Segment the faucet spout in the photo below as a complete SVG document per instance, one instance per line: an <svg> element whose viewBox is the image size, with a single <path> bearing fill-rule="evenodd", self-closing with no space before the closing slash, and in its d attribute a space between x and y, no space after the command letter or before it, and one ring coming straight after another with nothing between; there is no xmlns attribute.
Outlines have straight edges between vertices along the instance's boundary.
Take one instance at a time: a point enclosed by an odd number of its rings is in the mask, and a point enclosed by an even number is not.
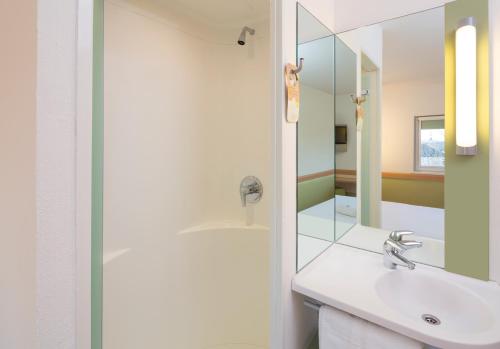
<svg viewBox="0 0 500 349"><path fill-rule="evenodd" d="M391 269L395 269L398 265L406 267L410 270L415 269L415 264L402 255L409 249L418 248L422 247L422 242L416 241L406 241L402 240L402 236L412 234L414 233L405 231L403 232L392 232L389 237L384 243L383 247L384 257L384 264L387 268Z"/></svg>
<svg viewBox="0 0 500 349"><path fill-rule="evenodd" d="M406 250L410 249L419 248L423 246L423 243L419 241L402 241L398 243L403 246Z"/></svg>
<svg viewBox="0 0 500 349"><path fill-rule="evenodd" d="M410 270L414 270L416 265L405 257L400 253L394 251L386 255L384 255L384 264L387 268L392 269L396 269L397 266L401 266L406 267Z"/></svg>
<svg viewBox="0 0 500 349"><path fill-rule="evenodd" d="M246 207L247 205L247 195L249 194L248 190L243 189L240 191L241 201L242 207Z"/></svg>

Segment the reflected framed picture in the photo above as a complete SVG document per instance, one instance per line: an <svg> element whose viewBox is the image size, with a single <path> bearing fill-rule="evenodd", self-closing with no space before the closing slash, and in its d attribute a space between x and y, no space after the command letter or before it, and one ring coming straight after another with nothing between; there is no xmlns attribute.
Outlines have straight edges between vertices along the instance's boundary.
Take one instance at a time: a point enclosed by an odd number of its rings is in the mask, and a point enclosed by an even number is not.
<svg viewBox="0 0 500 349"><path fill-rule="evenodd" d="M341 152L346 152L347 150L348 132L347 125L336 125L335 128L335 137L336 151Z"/></svg>

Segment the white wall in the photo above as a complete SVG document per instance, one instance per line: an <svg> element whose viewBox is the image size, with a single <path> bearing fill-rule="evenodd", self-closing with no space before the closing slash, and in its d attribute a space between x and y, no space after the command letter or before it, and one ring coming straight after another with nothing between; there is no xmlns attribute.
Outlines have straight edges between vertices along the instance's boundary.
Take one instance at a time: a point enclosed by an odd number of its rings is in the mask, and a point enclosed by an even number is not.
<svg viewBox="0 0 500 349"><path fill-rule="evenodd" d="M380 22L389 19L421 11L442 5L455 0L424 0L412 1L390 0L380 0L376 1L368 0L335 0L335 32L342 32L356 28Z"/></svg>
<svg viewBox="0 0 500 349"><path fill-rule="evenodd" d="M301 86L300 125L298 128L299 137L298 152L299 163L298 172L299 177L300 176L334 169L335 163L333 148L335 148L334 119L334 97L333 95L312 87L303 84Z"/></svg>
<svg viewBox="0 0 500 349"><path fill-rule="evenodd" d="M272 304L271 348L276 349L303 349L317 324L317 314L303 306L303 297L291 291L291 281L296 272L296 125L286 122L284 105L285 97L283 69L286 63L296 63L296 0L278 0L273 3L274 50L273 55L275 63L273 70L274 74L275 106L274 112L276 116L274 125L276 146L273 167L275 190L274 194L275 208L273 217L272 256ZM302 0L302 4L333 31L334 28L334 0Z"/></svg>
<svg viewBox="0 0 500 349"><path fill-rule="evenodd" d="M409 173L414 171L414 128L415 116L436 115L444 115L444 86L443 81L406 81L402 82L383 84L382 109L382 171L387 172L398 172Z"/></svg>
<svg viewBox="0 0 500 349"><path fill-rule="evenodd" d="M0 3L0 41L2 48L2 54L0 68L0 158L1 165L0 184L0 220L1 224L0 265L0 348L30 349L35 347L36 322L35 299L35 253L36 249L35 164L36 105L36 1L28 1L12 2L4 1Z"/></svg>
<svg viewBox="0 0 500 349"><path fill-rule="evenodd" d="M361 81L362 73L361 75L362 63L362 54L366 55L376 67L382 70L383 50L383 31L380 25L372 25L372 26L360 28L339 34L338 37L348 46L354 51L357 56L357 89L359 95L361 88Z"/></svg>
<svg viewBox="0 0 500 349"><path fill-rule="evenodd" d="M37 109L37 251L36 259L38 348L75 348L76 299L75 270L76 255L75 242L75 185L76 175L75 168L76 68L76 44L77 0L38 0Z"/></svg>
<svg viewBox="0 0 500 349"><path fill-rule="evenodd" d="M204 156L204 133L210 116L204 108L210 103L204 92L203 52L209 49L202 41L171 28L167 19L139 7L128 5L122 1L105 1L104 36L104 131L104 254L119 248L137 248L155 239L162 229L171 234L193 225L193 212L204 212L204 183L199 175L208 164ZM184 209L188 202L192 209ZM174 212L174 220L167 212ZM184 25L179 20L176 25ZM200 224L203 218L197 217Z"/></svg>

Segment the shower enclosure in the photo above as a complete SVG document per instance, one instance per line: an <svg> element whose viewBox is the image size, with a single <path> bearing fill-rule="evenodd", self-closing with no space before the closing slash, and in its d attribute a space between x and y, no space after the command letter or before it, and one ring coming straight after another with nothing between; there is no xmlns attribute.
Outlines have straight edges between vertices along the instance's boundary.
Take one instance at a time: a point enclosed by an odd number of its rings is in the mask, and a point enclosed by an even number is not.
<svg viewBox="0 0 500 349"><path fill-rule="evenodd" d="M204 1L200 0L104 0L104 75L103 171L102 250L102 309L92 310L102 312L102 328L93 331L94 349L163 348L190 349L251 349L268 347L269 309L269 201L271 166L271 66L269 17L270 9L269 0ZM256 176L264 187L262 199L258 203L242 206L240 183L247 176Z"/></svg>

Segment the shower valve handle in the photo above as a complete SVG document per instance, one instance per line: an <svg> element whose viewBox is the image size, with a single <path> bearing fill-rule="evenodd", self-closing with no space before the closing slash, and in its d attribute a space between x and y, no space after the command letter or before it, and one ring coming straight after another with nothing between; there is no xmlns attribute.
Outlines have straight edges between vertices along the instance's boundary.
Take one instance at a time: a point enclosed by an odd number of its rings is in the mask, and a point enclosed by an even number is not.
<svg viewBox="0 0 500 349"><path fill-rule="evenodd" d="M247 176L241 181L240 188L240 192L242 207L246 207L248 203L254 204L260 202L263 192L263 187L261 181L257 177L253 176Z"/></svg>

